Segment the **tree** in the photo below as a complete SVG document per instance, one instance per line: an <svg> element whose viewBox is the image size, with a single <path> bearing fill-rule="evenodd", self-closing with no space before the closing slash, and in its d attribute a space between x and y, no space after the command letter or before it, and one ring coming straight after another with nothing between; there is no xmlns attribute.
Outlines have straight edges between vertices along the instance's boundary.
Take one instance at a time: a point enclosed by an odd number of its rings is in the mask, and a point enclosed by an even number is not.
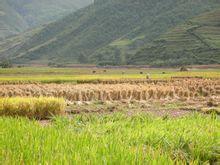
<svg viewBox="0 0 220 165"><path fill-rule="evenodd" d="M11 68L12 66L12 65L11 61L7 60L3 60L0 64L1 67L4 68Z"/></svg>

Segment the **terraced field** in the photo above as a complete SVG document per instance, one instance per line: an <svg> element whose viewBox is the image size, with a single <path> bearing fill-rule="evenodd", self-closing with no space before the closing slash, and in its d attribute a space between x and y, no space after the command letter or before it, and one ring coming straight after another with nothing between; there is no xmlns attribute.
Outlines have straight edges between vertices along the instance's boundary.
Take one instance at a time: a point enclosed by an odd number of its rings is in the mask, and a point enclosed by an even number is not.
<svg viewBox="0 0 220 165"><path fill-rule="evenodd" d="M220 60L219 56L220 52L220 25L219 27L220 10L216 10L211 12L205 13L192 19L193 20L188 21L184 24L178 26L169 31L158 38L152 43L148 45L146 45L144 49L140 50L132 59L131 57L131 63L142 64L149 64L151 63L158 66L165 65L171 65L175 66L177 64L188 65L197 63L199 64L214 63L218 64Z"/></svg>

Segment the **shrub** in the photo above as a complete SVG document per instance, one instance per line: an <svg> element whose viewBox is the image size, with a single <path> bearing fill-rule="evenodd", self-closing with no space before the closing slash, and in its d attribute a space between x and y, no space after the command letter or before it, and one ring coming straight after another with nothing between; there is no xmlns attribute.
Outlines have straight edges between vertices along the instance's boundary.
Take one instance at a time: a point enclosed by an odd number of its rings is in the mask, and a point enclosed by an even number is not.
<svg viewBox="0 0 220 165"><path fill-rule="evenodd" d="M11 117L18 116L22 116L30 118L43 119L47 119L55 115L60 115L64 114L65 108L65 102L63 99L57 98L48 97L32 98L27 98L16 97L12 98L0 98L0 116L13 116Z"/></svg>
<svg viewBox="0 0 220 165"><path fill-rule="evenodd" d="M183 66L183 67L180 68L180 71L183 72L188 71L188 68L187 68Z"/></svg>

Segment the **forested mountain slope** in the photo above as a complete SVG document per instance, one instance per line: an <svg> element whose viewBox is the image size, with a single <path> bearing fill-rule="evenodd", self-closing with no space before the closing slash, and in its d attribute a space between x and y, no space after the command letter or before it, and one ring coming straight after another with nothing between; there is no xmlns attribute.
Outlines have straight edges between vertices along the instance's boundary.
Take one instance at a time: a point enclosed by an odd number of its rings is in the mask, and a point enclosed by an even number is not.
<svg viewBox="0 0 220 165"><path fill-rule="evenodd" d="M91 0L1 0L0 3L0 38L13 34L16 34L25 30L28 28L30 28L53 21L54 21L70 13L91 3L93 1Z"/></svg>
<svg viewBox="0 0 220 165"><path fill-rule="evenodd" d="M35 62L44 63L54 62L73 63L90 63L103 65L108 64L112 65L131 64L139 64L139 61L135 59L136 54L144 46L152 42L157 38L164 34L171 29L200 14L211 11L219 7L220 3L219 0L214 0L210 1L204 0L183 0L185 1L176 0L96 0L95 3L56 22L50 24L27 39L19 44L13 43L14 46L8 48L2 51L2 57L6 56L17 62L24 63L31 63ZM145 61L141 61L143 64L148 63L146 58ZM0 51L3 50L0 42Z"/></svg>

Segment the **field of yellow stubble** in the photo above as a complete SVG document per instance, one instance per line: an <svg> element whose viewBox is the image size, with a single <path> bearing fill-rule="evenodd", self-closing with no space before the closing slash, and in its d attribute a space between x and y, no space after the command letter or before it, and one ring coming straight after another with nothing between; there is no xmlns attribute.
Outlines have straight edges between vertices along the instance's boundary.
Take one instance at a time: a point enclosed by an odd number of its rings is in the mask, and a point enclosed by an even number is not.
<svg viewBox="0 0 220 165"><path fill-rule="evenodd" d="M182 99L187 99L210 98L214 99L219 100L220 96L220 79L189 79L187 80L179 80L162 82L152 83L142 83L132 84L128 83L118 84L79 84L75 85L71 84L36 84L14 85L0 85L0 97L38 97L43 96L62 97L67 100L72 101L114 101L133 100L142 101L140 100L161 99L159 100L166 99L175 100Z"/></svg>

